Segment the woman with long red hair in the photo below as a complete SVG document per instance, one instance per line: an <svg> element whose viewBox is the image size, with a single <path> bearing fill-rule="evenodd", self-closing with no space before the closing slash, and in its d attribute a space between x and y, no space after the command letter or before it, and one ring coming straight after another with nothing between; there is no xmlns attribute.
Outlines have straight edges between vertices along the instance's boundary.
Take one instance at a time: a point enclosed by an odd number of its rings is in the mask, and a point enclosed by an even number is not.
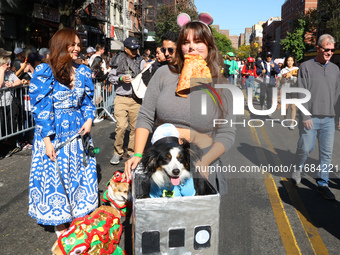
<svg viewBox="0 0 340 255"><path fill-rule="evenodd" d="M92 143L89 135L95 115L95 107L93 103L94 87L92 81L91 71L87 66L76 64L81 47L81 39L76 30L65 28L56 32L50 41L50 57L47 62L37 66L31 80L29 91L33 114L36 126L33 146L31 170L29 181L29 215L37 220L38 224L55 226L57 235L66 229L64 223L71 222L74 217L81 217L96 209L98 202L98 189L96 167L96 161L94 157L89 155L84 147L83 140ZM83 139L78 135L83 134Z"/></svg>

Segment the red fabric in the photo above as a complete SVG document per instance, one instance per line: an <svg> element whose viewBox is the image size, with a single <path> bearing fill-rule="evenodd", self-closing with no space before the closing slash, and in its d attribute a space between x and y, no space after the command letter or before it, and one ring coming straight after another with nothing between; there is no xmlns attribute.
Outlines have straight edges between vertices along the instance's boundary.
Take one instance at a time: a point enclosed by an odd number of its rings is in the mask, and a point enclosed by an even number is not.
<svg viewBox="0 0 340 255"><path fill-rule="evenodd" d="M249 75L250 76L255 76L256 79L257 77L256 70L256 66L254 66L254 70L248 70L246 65L244 65L241 73L243 75L241 76L246 76L247 72Z"/></svg>

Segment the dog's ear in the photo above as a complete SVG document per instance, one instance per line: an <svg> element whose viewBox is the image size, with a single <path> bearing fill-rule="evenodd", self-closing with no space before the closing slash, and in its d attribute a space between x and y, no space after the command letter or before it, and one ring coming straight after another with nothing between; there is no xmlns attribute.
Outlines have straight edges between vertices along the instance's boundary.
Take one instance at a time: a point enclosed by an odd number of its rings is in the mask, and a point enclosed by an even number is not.
<svg viewBox="0 0 340 255"><path fill-rule="evenodd" d="M184 150L188 155L187 160L188 158L189 163L191 163L191 165L194 165L197 161L201 159L202 155L203 154L201 149L194 143L190 143L186 140L185 139L181 139L182 141L182 146Z"/></svg>
<svg viewBox="0 0 340 255"><path fill-rule="evenodd" d="M144 167L148 172L149 174L150 172L152 173L156 171L156 163L157 155L158 155L157 151L154 147L150 147L143 156L141 162Z"/></svg>

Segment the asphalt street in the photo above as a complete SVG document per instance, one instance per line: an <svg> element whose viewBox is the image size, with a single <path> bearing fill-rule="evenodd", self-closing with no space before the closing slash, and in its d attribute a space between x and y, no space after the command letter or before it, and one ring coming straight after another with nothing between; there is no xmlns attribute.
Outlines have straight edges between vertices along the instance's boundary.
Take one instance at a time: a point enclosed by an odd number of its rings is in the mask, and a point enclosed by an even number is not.
<svg viewBox="0 0 340 255"><path fill-rule="evenodd" d="M336 201L327 201L317 192L314 176L311 172L304 173L302 183L295 187L289 178L290 174L284 172L290 167L293 161L297 140L299 136L297 129L291 130L281 125L282 118L277 110L270 119L274 121L266 121L262 127L255 127L255 121L247 123L252 119L259 118L248 114L237 118L237 132L234 147L222 158L228 177L228 194L221 197L219 239L219 254L339 254L340 240L340 187L339 172L335 170L340 166L339 152L340 148L340 132L336 130L333 157L334 171L331 175L330 187L337 199ZM35 221L27 215L28 207L28 185L31 151L26 149L0 161L0 180L3 184L0 188L0 254L50 254L51 247L56 240L56 236L52 229L37 225ZM109 162L113 152L114 132L114 124L111 120L107 119L93 126L92 135L96 147L100 147L100 152L97 156L97 165L100 195L102 195L107 182L116 170L123 170L124 162L112 167ZM126 223L120 246L131 252L131 226ZM315 150L311 153L307 161L308 166L317 165L318 155L317 145ZM274 170L270 173L262 171L265 169Z"/></svg>

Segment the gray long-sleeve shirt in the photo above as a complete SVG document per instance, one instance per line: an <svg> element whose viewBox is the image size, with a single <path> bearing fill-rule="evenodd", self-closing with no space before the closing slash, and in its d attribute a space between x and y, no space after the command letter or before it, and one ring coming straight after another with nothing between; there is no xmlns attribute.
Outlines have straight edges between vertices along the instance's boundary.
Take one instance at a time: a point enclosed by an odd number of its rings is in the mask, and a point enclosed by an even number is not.
<svg viewBox="0 0 340 255"><path fill-rule="evenodd" d="M212 135L214 142L218 142L223 143L226 152L231 148L234 143L235 137L235 125L231 127L232 111L232 98L231 93L227 90L219 91L223 106L228 111L221 116L216 109L216 105L212 98L207 95L207 115L201 115L201 94L207 93L200 89L193 90L188 94L188 98L184 98L176 95L176 90L179 79L179 74L171 72L167 65L159 68L156 73L152 76L147 89L143 103L138 114L136 128L145 128L152 132L155 127L165 123L171 123L177 127L190 129L202 133ZM228 120L228 123L220 125L217 129L213 127L213 119L221 119Z"/></svg>
<svg viewBox="0 0 340 255"><path fill-rule="evenodd" d="M339 97L340 91L340 72L338 67L333 63L329 61L326 65L320 63L313 59L307 61L302 63L299 69L297 84L298 84L298 87L303 88L309 90L311 94L311 98L308 102L303 104L306 109L314 116L335 116L335 105ZM300 111L303 121L312 118L308 115L305 115ZM304 94L298 93L299 98L303 98L306 96Z"/></svg>

